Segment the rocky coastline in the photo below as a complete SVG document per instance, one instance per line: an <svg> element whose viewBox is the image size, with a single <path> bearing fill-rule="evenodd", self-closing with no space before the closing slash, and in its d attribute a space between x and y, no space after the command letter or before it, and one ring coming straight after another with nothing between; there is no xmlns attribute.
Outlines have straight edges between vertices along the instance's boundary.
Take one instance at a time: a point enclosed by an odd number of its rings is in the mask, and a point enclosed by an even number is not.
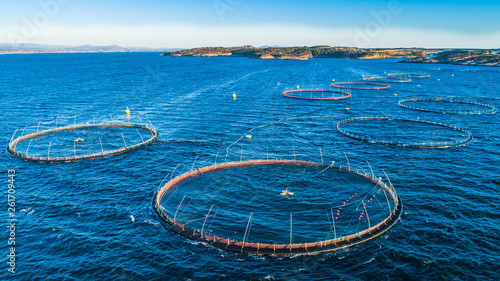
<svg viewBox="0 0 500 281"><path fill-rule="evenodd" d="M206 47L167 52L160 56L176 56L199 57L216 57L221 56L244 57L259 59L301 60L306 60L312 58L348 58L371 59L394 58L407 58L422 57L438 51L432 50L414 48L386 49L365 49L350 47L332 47L328 46L300 47L272 47L258 48L251 46L244 46L240 47Z"/></svg>
<svg viewBox="0 0 500 281"><path fill-rule="evenodd" d="M400 62L405 63L419 63L442 64L449 64L471 66L493 66L500 67L500 53L497 51L482 50L480 51L445 51L437 54L436 56L411 58Z"/></svg>

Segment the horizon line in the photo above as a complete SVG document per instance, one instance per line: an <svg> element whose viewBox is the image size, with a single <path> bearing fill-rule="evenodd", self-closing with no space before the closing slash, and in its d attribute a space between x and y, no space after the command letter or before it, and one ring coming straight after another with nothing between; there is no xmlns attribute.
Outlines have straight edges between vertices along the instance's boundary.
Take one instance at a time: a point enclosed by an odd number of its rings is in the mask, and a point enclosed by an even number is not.
<svg viewBox="0 0 500 281"><path fill-rule="evenodd" d="M461 47L423 47L413 46L409 47L405 46L393 47L361 47L345 45L331 45L325 44L303 45L299 44L295 45L267 45L255 46L251 44L221 45L209 45L189 47L160 47L138 46L111 44L95 45L87 43L88 44L51 44L24 42L8 43L10 42L0 42L0 47L9 45L13 46L26 45L41 46L63 48L91 47L115 47L131 49L149 49L153 50L158 49L174 49L181 50L201 48L232 48L243 47L266 48L296 48L305 47L309 48L318 47L344 48L367 49L369 50L374 49L414 49L437 50L449 49L452 50L500 50L500 47L493 48Z"/></svg>

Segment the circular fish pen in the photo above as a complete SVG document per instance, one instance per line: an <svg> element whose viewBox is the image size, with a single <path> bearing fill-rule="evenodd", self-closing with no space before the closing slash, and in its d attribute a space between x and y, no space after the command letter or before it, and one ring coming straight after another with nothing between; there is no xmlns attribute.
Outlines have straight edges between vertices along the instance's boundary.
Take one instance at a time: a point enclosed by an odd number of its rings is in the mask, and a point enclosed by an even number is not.
<svg viewBox="0 0 500 281"><path fill-rule="evenodd" d="M396 77L367 77L363 78L363 81L375 82L392 83L407 83L412 81L409 77L405 76L400 76Z"/></svg>
<svg viewBox="0 0 500 281"><path fill-rule="evenodd" d="M473 140L473 136L467 131L461 128L440 123L391 117L358 117L341 120L336 126L337 131L350 138L376 144L391 145L403 147L422 148L444 148L461 146L469 144ZM387 131L394 135L398 132L403 132L399 140L391 135L387 135ZM341 126L348 124L356 124L350 130L341 128ZM362 130L372 133L377 132L381 135L370 135ZM367 121L372 121L372 124L366 125ZM400 127L396 128L395 123L399 123ZM434 136L436 140L427 140ZM428 127L434 127L433 131Z"/></svg>
<svg viewBox="0 0 500 281"><path fill-rule="evenodd" d="M343 89L360 90L381 90L390 88L390 86L385 84L376 83L364 82L340 82L336 83L332 83L331 86L337 88Z"/></svg>
<svg viewBox="0 0 500 281"><path fill-rule="evenodd" d="M399 101L398 105L404 108L420 111L427 112L439 113L444 114L467 115L494 114L498 110L493 106L486 104L463 100L456 100L452 98L411 98L409 99L404 99ZM465 107L469 107L469 109L465 108L452 108L457 105L460 105ZM416 104L418 105L411 105Z"/></svg>
<svg viewBox="0 0 500 281"><path fill-rule="evenodd" d="M227 251L258 255L282 255L311 254L338 250L368 241L384 233L398 221L402 212L402 203L393 186L385 183L374 175L344 167L299 160L246 160L213 165L190 171L172 179L160 188L153 200L153 206L163 225L173 232L193 240L199 241Z"/></svg>
<svg viewBox="0 0 500 281"><path fill-rule="evenodd" d="M392 77L396 77L413 78L418 79L427 78L431 77L431 75L423 73L388 73L387 76Z"/></svg>
<svg viewBox="0 0 500 281"><path fill-rule="evenodd" d="M305 89L303 90L292 90L283 92L282 94L284 97L297 99L310 100L321 100L326 101L346 99L351 97L351 93L343 91L329 90L317 90ZM339 93L341 95L335 95Z"/></svg>
<svg viewBox="0 0 500 281"><path fill-rule="evenodd" d="M48 163L67 162L92 159L122 154L148 145L153 143L159 138L159 134L155 129L148 126L133 124L111 123L103 123L101 124L93 124L75 125L60 127L38 131L26 135L22 135L9 143L7 150L11 154L24 160L36 162L44 162ZM103 142L103 138L112 137L109 133L114 130L115 143ZM140 131L148 132L148 135L143 136Z"/></svg>

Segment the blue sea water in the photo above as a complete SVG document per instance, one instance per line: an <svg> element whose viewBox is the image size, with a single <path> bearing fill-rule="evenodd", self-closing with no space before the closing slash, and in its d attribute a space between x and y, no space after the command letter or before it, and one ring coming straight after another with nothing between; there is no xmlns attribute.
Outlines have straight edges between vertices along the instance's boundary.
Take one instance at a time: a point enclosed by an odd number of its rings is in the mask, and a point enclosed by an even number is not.
<svg viewBox="0 0 500 281"><path fill-rule="evenodd" d="M160 57L155 53L112 53L107 54L41 54L0 56L0 144L6 148L14 133L36 131L37 127L47 128L77 122L127 120L124 111L129 106L133 118L146 117L159 132L161 141L196 140L202 142L180 142L156 144L120 156L62 164L48 164L27 162L11 156L4 148L0 154L3 234L0 280L356 280L500 280L500 165L500 115L447 115L414 111L398 107L397 102L402 98L454 96L500 107L500 72L499 68L397 63L395 59L378 60L312 59L304 61L258 60L242 58L206 58ZM369 242L336 252L307 256L279 257L256 257L227 252L181 237L165 229L154 214L151 203L154 195L163 179L189 170L191 166L200 167L223 161L265 158L294 158L347 165L346 156L353 167L369 171L367 160L377 175L388 174L404 204L402 219L387 233ZM343 119L361 116L393 116L445 123L463 128L474 136L474 141L466 146L443 149L417 149L370 144L347 138L335 130L336 123ZM402 84L391 84L391 89L376 91L353 91L350 99L326 102L287 99L281 95L283 90L301 88L329 88L330 81L360 81L363 75L384 75L384 72L426 72L432 77ZM15 258L16 274L8 272L8 171L15 170ZM411 126L380 130L374 125L376 135L401 136L413 131ZM429 135L436 136L435 128L429 127ZM227 206L237 206L238 202L230 201Z"/></svg>

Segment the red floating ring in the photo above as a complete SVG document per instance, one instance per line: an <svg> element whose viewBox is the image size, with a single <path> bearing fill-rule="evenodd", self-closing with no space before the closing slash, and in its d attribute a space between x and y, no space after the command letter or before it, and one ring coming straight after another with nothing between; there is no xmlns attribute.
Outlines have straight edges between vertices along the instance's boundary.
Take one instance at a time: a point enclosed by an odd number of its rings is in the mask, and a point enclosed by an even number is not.
<svg viewBox="0 0 500 281"><path fill-rule="evenodd" d="M412 81L410 78L406 77L398 76L394 76L396 77L369 77L363 78L363 81L377 82L392 83L407 83Z"/></svg>
<svg viewBox="0 0 500 281"><path fill-rule="evenodd" d="M289 98L299 99L306 100L337 100L346 99L351 97L351 93L346 92L342 91L332 90L311 90L305 89L303 90L292 90L283 92L282 95ZM322 97L304 97L296 95L296 93L329 93L336 94L334 93L342 94L342 96L333 97L324 97L322 94Z"/></svg>
<svg viewBox="0 0 500 281"><path fill-rule="evenodd" d="M333 87L344 89L363 90L379 90L386 89L390 88L390 86L386 84L375 83L369 82L337 82L339 83L334 83L330 85ZM353 87L348 85L367 85L367 87L359 86L355 86ZM347 86L344 86L342 85L346 85Z"/></svg>

